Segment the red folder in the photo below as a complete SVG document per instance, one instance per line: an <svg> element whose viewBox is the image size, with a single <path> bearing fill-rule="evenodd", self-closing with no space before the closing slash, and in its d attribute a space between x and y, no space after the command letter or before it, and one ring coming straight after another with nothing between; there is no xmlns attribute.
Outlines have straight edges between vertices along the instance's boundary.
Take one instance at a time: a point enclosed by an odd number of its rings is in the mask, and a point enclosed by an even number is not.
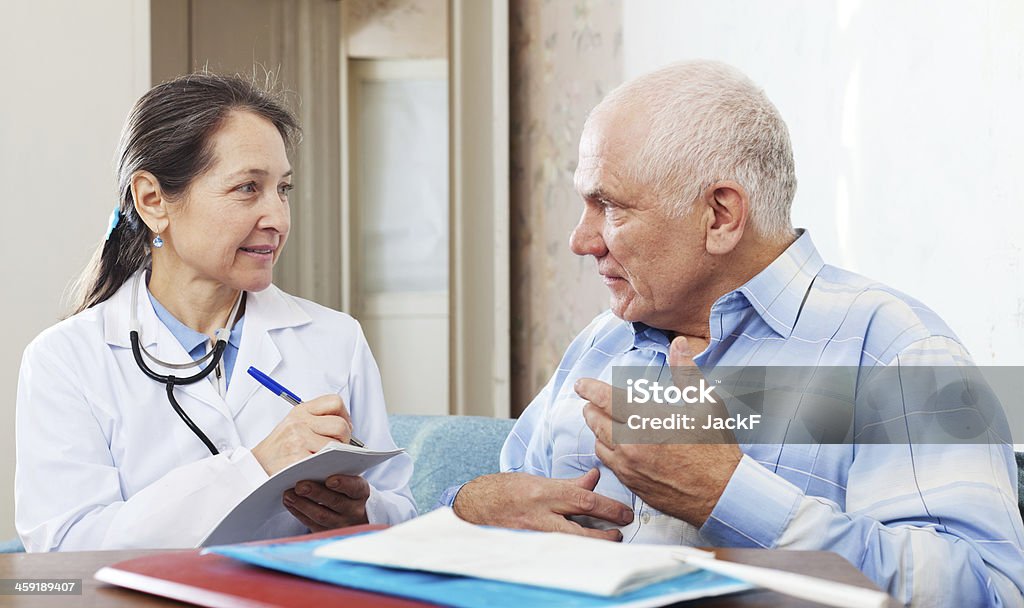
<svg viewBox="0 0 1024 608"><path fill-rule="evenodd" d="M216 554L200 555L200 549L153 554L124 561L101 569L95 576L100 581L126 588L203 606L226 608L306 607L316 605L353 605L386 608L420 608L431 605L417 601L336 586L249 565ZM316 538L335 537L382 528L386 526L363 525L317 534L265 542L307 541Z"/></svg>

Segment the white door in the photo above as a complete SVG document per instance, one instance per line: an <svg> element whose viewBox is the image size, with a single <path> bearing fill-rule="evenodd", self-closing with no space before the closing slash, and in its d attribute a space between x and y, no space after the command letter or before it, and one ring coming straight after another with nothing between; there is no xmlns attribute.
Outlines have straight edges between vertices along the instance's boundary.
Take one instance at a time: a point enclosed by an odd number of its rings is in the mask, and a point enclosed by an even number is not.
<svg viewBox="0 0 1024 608"><path fill-rule="evenodd" d="M349 61L349 168L352 274L351 282L352 314L361 322L382 373L389 410L393 413L449 414L449 205L448 96L447 61L432 59L361 59Z"/></svg>

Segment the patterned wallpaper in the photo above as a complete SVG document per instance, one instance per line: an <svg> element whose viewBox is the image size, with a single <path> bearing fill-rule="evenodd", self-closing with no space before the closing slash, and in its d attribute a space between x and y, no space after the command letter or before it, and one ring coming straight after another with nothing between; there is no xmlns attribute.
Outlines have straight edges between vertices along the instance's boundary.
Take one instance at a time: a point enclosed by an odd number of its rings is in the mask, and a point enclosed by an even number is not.
<svg viewBox="0 0 1024 608"><path fill-rule="evenodd" d="M511 0L510 5L511 173L512 413L517 416L551 376L570 341L598 313L608 307L608 293L598 278L593 259L576 257L568 248L568 237L583 208L572 186L579 138L587 112L623 79L621 0Z"/></svg>

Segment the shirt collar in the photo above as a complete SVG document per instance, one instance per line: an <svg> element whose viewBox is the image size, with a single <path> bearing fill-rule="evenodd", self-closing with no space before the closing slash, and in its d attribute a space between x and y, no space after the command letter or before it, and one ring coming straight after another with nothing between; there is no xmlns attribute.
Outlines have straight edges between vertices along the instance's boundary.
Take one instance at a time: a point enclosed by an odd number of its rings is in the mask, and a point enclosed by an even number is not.
<svg viewBox="0 0 1024 608"><path fill-rule="evenodd" d="M752 306L769 327L781 336L787 338L791 335L807 292L824 263L812 241L809 232L803 229L797 229L797 238L779 257L741 287L720 297L711 308L713 314ZM660 345L667 348L668 340L664 332L640 322L630 322L629 326L633 335L633 347L638 348Z"/></svg>
<svg viewBox="0 0 1024 608"><path fill-rule="evenodd" d="M777 258L763 270L738 289L720 298L712 310L716 309L721 301L725 306L737 292L743 295L767 324L782 337L790 337L811 284L824 265L823 261L806 230L800 229L796 240Z"/></svg>
<svg viewBox="0 0 1024 608"><path fill-rule="evenodd" d="M191 354L202 345L205 352L205 345L209 343L210 337L185 325L170 313L147 289L147 294L157 316L187 352ZM241 320L241 318L230 333L228 343L238 349L241 332L238 330Z"/></svg>
<svg viewBox="0 0 1024 608"><path fill-rule="evenodd" d="M653 348L656 350L667 349L670 343L667 336L664 331L647 325L641 322L630 322L626 324L630 329L632 333L632 344L633 348Z"/></svg>
<svg viewBox="0 0 1024 608"><path fill-rule="evenodd" d="M303 300L290 296L272 284L261 292L246 292L245 314L235 323L229 345L240 348L243 332L243 321L246 332L258 337L275 330L301 326L311 323L312 319L304 306ZM147 289L143 280L136 283L133 274L112 297L96 306L102 310L104 322L104 339L108 344L122 348L131 348L130 329L132 290L136 287L140 303L144 300ZM162 323L152 306L147 307L139 303L138 318L143 346L147 347L156 344ZM253 342L258 345L267 344L262 338L252 338ZM146 272L143 268L137 274Z"/></svg>

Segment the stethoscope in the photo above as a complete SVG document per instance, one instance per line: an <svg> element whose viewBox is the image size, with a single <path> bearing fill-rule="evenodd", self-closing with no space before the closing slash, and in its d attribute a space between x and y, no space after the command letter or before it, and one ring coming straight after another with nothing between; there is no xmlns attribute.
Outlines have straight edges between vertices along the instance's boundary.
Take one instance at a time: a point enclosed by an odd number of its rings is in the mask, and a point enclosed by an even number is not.
<svg viewBox="0 0 1024 608"><path fill-rule="evenodd" d="M135 277L132 289L130 329L130 340L135 361L144 374L156 381L165 385L167 397L174 410L191 431L202 441L213 455L218 455L219 451L205 434L184 411L174 397L174 387L190 385L203 380L216 370L216 381L218 393L224 398L226 391L226 381L222 366L222 357L245 292L241 290L233 307L226 327L216 330L214 343L212 349L200 359L180 364L164 362L148 352L141 344L141 326L137 315L138 295L141 279L144 272L139 272ZM158 374L147 365L143 355L163 367L181 370L199 366L208 361L207 366L191 376L182 377Z"/></svg>

